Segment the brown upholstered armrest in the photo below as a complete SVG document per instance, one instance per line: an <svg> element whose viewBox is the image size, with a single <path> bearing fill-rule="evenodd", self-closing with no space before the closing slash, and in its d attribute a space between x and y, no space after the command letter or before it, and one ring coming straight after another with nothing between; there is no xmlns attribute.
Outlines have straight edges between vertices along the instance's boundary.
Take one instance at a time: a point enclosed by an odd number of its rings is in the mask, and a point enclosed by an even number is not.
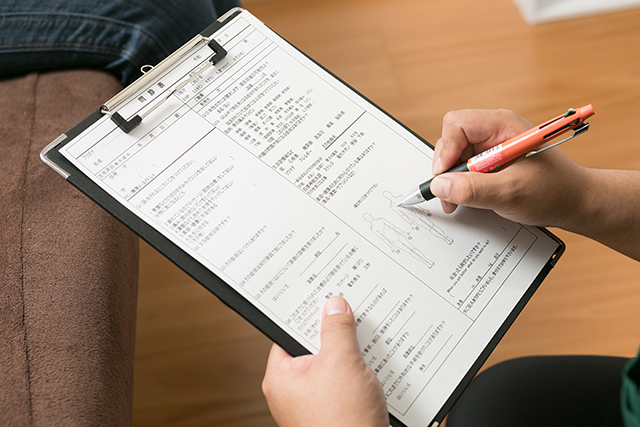
<svg viewBox="0 0 640 427"><path fill-rule="evenodd" d="M43 147L91 113L121 88L115 77L102 72L81 70L30 75L0 82L0 415L3 425L99 425L103 426L130 425L132 420L133 371L138 250L137 237L81 194L41 161L38 156Z"/></svg>

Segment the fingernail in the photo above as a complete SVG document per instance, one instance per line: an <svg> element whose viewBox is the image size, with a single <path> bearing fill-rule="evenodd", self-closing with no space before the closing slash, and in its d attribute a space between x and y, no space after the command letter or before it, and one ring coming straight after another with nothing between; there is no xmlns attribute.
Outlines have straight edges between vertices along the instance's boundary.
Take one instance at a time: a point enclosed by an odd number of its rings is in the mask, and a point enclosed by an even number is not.
<svg viewBox="0 0 640 427"><path fill-rule="evenodd" d="M325 312L328 317L335 314L343 314L347 313L348 308L347 301L340 297L332 297L325 303Z"/></svg>
<svg viewBox="0 0 640 427"><path fill-rule="evenodd" d="M443 199L447 199L449 196L451 181L444 176L436 176L431 183L430 188L432 193L437 197Z"/></svg>
<svg viewBox="0 0 640 427"><path fill-rule="evenodd" d="M456 210L457 206L457 205L441 200L441 205L444 213L446 214L450 214L454 212Z"/></svg>
<svg viewBox="0 0 640 427"><path fill-rule="evenodd" d="M436 161L436 162L433 168L433 174L436 175L442 172L442 162L440 156Z"/></svg>

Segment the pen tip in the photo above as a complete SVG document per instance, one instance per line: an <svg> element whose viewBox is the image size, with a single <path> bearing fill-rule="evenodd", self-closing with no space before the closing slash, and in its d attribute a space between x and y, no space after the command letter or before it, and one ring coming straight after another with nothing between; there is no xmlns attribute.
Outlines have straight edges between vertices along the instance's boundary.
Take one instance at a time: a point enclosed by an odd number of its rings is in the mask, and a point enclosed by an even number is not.
<svg viewBox="0 0 640 427"><path fill-rule="evenodd" d="M424 198L422 195L419 190L420 189L416 189L415 191L403 200L398 204L398 207L406 207L414 205L422 202L426 200Z"/></svg>

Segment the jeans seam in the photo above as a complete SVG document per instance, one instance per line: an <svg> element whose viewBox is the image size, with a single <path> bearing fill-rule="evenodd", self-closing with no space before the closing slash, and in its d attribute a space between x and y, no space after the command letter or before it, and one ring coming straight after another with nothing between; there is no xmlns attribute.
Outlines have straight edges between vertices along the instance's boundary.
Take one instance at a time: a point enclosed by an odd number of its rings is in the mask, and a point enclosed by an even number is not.
<svg viewBox="0 0 640 427"><path fill-rule="evenodd" d="M50 48L58 48L57 51L83 51L87 53L91 53L104 54L118 56L118 54L135 62L142 65L144 61L139 57L134 54L132 50L113 48L108 46L88 44L78 43L36 43L30 44L22 43L24 44L10 45L0 45L0 54L4 49L6 53L31 52L40 50L45 51L50 51ZM85 49L72 49L75 47Z"/></svg>
<svg viewBox="0 0 640 427"><path fill-rule="evenodd" d="M142 28L138 27L137 25L105 18L99 19L83 16L70 17L68 16L58 16L52 14L45 16L9 16L5 15L0 17L0 24L7 22L38 22L45 23L53 21L68 23L84 23L97 25L109 29L121 31L129 31L142 37L154 46L154 50L164 55L168 54L166 49L161 42L150 35ZM96 47L101 45L96 43Z"/></svg>

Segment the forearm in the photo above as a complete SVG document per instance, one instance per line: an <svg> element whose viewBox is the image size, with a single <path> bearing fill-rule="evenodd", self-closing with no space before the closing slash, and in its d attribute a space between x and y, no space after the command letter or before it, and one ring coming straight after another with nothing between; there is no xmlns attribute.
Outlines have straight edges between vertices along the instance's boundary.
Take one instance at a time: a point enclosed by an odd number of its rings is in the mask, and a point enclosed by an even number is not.
<svg viewBox="0 0 640 427"><path fill-rule="evenodd" d="M588 169L584 168L585 180L580 190L583 195L581 204L572 219L561 227L567 230L583 235L598 241L632 258L640 261L640 171Z"/></svg>

